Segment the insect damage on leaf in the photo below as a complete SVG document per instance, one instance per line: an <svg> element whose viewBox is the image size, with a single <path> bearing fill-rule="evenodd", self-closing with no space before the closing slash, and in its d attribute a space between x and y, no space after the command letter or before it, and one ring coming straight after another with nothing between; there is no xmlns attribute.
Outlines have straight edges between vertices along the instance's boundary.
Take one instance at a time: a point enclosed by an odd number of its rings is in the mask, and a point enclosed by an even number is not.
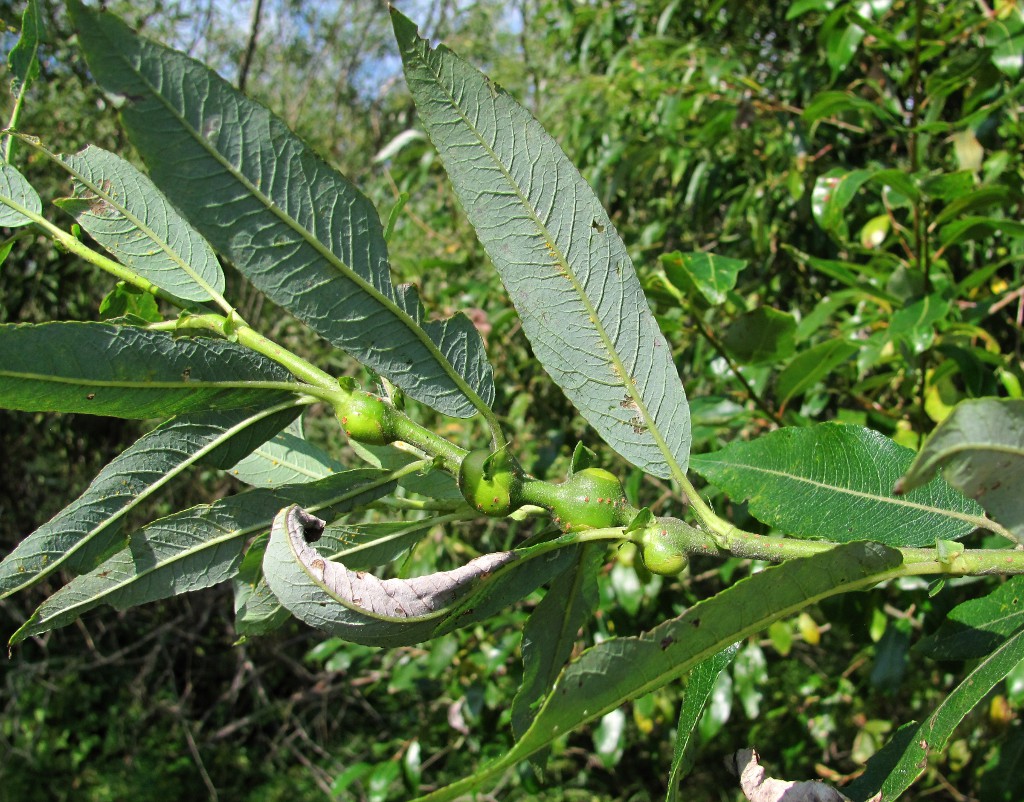
<svg viewBox="0 0 1024 802"><path fill-rule="evenodd" d="M313 579L332 595L374 615L397 618L412 618L428 615L450 606L460 598L473 582L484 578L498 568L516 559L515 553L510 551L485 554L453 570L407 579L381 579L368 572L350 570L340 563L326 560L308 542L318 538L326 523L296 506L288 515L287 530L293 551Z"/></svg>
<svg viewBox="0 0 1024 802"><path fill-rule="evenodd" d="M741 789L748 802L850 802L849 798L830 786L820 781L787 781L766 777L766 771L759 763L759 756L753 748L738 750L727 762L729 766L739 777ZM880 796L868 802L877 802Z"/></svg>

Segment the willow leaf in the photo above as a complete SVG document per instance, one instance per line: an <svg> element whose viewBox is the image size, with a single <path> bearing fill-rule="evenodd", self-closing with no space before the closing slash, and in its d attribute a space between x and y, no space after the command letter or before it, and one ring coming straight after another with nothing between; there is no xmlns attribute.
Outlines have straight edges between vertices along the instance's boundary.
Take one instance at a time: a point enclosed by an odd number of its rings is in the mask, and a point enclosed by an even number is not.
<svg viewBox="0 0 1024 802"><path fill-rule="evenodd" d="M795 537L822 538L840 542L869 539L895 546L931 546L938 540L956 540L977 528L990 526L980 507L939 480L900 497L891 492L894 484L910 464L914 453L872 430L851 425L827 423L809 427L786 427L750 442L736 442L717 452L691 458L692 469L737 500L749 499L749 512L763 522Z"/></svg>
<svg viewBox="0 0 1024 802"><path fill-rule="evenodd" d="M159 192L150 179L122 158L97 147L89 146L77 154L62 157L61 162L75 179L73 197L57 200L55 204L73 216L84 229L119 261L156 285L182 299L201 302L220 296L224 289L224 275L212 249Z"/></svg>
<svg viewBox="0 0 1024 802"><path fill-rule="evenodd" d="M204 409L209 410L278 403L288 396L283 391L303 389L285 368L253 351L230 342L205 338L185 338L128 326L80 322L0 325L0 408L28 411L74 412L137 419L169 416Z"/></svg>
<svg viewBox="0 0 1024 802"><path fill-rule="evenodd" d="M273 301L286 308L331 343L347 351L415 398L446 414L469 417L493 401L493 379L480 336L467 317L460 313L444 321L423 322L416 293L399 291L392 286L382 228L375 208L362 193L320 158L265 107L245 97L208 68L184 55L137 36L112 15L90 11L77 1L68 4L93 76L106 90L126 97L121 116L155 183L204 236Z"/></svg>
<svg viewBox="0 0 1024 802"><path fill-rule="evenodd" d="M92 569L101 558L123 542L122 529L125 517L140 504L206 456L233 439L245 437L253 430L261 430L257 437L270 437L274 424L279 428L298 412L292 401L272 407L256 409L250 408L182 416L167 422L143 436L102 469L83 493L49 521L27 536L0 564L0 599L37 582L59 568L79 574Z"/></svg>
<svg viewBox="0 0 1024 802"><path fill-rule="evenodd" d="M672 762L667 783L666 802L680 802L679 783L689 772L693 763L691 753L691 739L696 730L708 700L713 692L720 674L732 661L740 647L738 642L697 664L689 673L679 715Z"/></svg>
<svg viewBox="0 0 1024 802"><path fill-rule="evenodd" d="M896 486L898 492L910 490L929 482L940 469L947 482L978 502L998 521L1009 529L1018 542L1024 542L1024 497L1021 477L1024 470L1024 400L1012 399L983 398L961 402L934 431Z"/></svg>
<svg viewBox="0 0 1024 802"><path fill-rule="evenodd" d="M19 211L15 206L21 207L35 214L41 213L42 206L40 198L36 192L20 172L10 164L0 162L0 226L9 227L18 227L30 224L32 220Z"/></svg>
<svg viewBox="0 0 1024 802"><path fill-rule="evenodd" d="M17 42L8 54L7 61L11 76L10 87L11 94L20 105L29 86L38 77L40 69L38 56L41 44L45 36L44 23L37 0L29 0L22 15L21 31Z"/></svg>
<svg viewBox="0 0 1024 802"><path fill-rule="evenodd" d="M514 699L511 712L513 731L517 738L524 733L532 722L535 710L569 658L578 640L579 631L587 622L599 602L597 576L605 551L603 544L580 545L569 568L554 581L542 600L533 611L524 629L522 642L523 670L522 684Z"/></svg>
<svg viewBox="0 0 1024 802"><path fill-rule="evenodd" d="M327 525L317 543L319 552L328 560L343 561L350 570L367 570L394 560L421 540L431 528L464 519L462 513L409 521L394 521L351 524L340 522ZM235 580L236 631L241 635L262 634L273 629L289 616L289 612L281 604L270 588L263 574L262 564L267 542L255 542L246 555L243 566Z"/></svg>
<svg viewBox="0 0 1024 802"><path fill-rule="evenodd" d="M250 485L268 487L314 481L325 478L344 469L343 465L322 449L304 439L298 431L290 427L252 450L249 454L229 468L229 474Z"/></svg>
<svg viewBox="0 0 1024 802"><path fill-rule="evenodd" d="M679 617L671 619L640 636L608 639L584 652L564 669L538 712L531 727L510 751L475 774L420 798L424 802L450 801L492 779L577 727L686 674L690 669L731 645L758 632L776 620L833 595L864 589L892 575L903 560L899 552L879 544L856 543L840 546L817 555L774 566L733 585L712 598L696 604Z"/></svg>
<svg viewBox="0 0 1024 802"><path fill-rule="evenodd" d="M273 593L297 618L318 629L364 645L392 647L417 643L485 618L515 600L520 599L565 567L567 549L551 550L561 544L551 543L517 552L510 551L487 554L453 570L409 579L383 579L328 560L309 543L320 538L325 523L296 505L281 511L275 520L264 560L264 574Z"/></svg>
<svg viewBox="0 0 1024 802"><path fill-rule="evenodd" d="M539 361L593 427L618 452L645 471L661 477L678 476L685 470L691 441L689 413L684 392L668 346L651 313L628 254L596 196L553 139L528 112L484 76L443 46L434 49L417 34L414 24L392 7L392 19L408 82L422 122L439 153L468 218L501 277Z"/></svg>
<svg viewBox="0 0 1024 802"><path fill-rule="evenodd" d="M988 595L961 603L948 612L937 630L920 641L915 646L915 651L938 660L964 660L984 657L1008 637L1024 627L1024 576L1014 576L999 585Z"/></svg>
<svg viewBox="0 0 1024 802"><path fill-rule="evenodd" d="M894 740L870 759L864 773L848 790L855 799L876 799L875 793L881 791L881 802L894 802L911 786L927 767L929 755L943 750L953 732L963 719L982 702L995 685L1003 679L1024 659L1024 630L1008 639L979 662L961 684L947 694L941 704L909 734L903 728Z"/></svg>
<svg viewBox="0 0 1024 802"><path fill-rule="evenodd" d="M86 574L77 577L43 603L10 639L11 645L34 635L66 625L102 603L121 609L212 586L232 578L238 570L246 540L269 529L276 513L283 507L296 502L337 514L390 493L394 486L387 473L366 469L342 473L318 483L285 487L274 490L258 489L176 513L151 523L131 536L129 545Z"/></svg>

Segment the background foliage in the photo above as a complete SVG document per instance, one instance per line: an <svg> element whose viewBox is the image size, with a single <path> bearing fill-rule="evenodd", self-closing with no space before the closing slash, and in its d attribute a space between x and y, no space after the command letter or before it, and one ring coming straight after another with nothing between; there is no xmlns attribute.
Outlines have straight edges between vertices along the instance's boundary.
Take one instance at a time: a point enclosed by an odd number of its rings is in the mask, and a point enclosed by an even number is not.
<svg viewBox="0 0 1024 802"><path fill-rule="evenodd" d="M1022 395L1022 232L1021 11L1013 3L917 2L577 2L487 2L402 5L427 31L482 68L531 109L594 186L631 252L686 384L695 422L695 454L786 424L839 420L866 424L912 447L963 397ZM92 617L26 645L3 667L3 763L0 780L14 798L116 799L145 792L155 797L402 799L418 788L425 767L432 783L460 776L510 744L508 702L519 682L521 613L420 646L385 652L325 640L297 626L237 645L222 589L119 615ZM536 364L430 146L418 129L382 9L375 3L259 3L258 27L240 10L185 2L107 4L149 35L189 51L266 103L370 195L383 217L404 200L390 247L397 281L415 281L440 312L469 307L503 365L495 408L532 438L517 444L530 472L564 471L576 441L599 444ZM699 731L702 753L686 791L696 799L736 799L737 791L721 784L718 756L754 743L782 776L851 775L891 734L892 723L931 708L970 666L934 657L920 639L985 580L970 580L933 595L922 581L831 601L746 643L716 683ZM103 418L0 414L0 436L7 459L0 468L0 545L5 551L67 501L138 432ZM680 689L670 687L637 701L560 745L549 765L548 798L527 768L496 793L506 798L648 799L663 793L664 779L627 768L669 765ZM67 153L93 143L126 154L110 104L88 79L59 4L44 4L48 35L42 74L19 127ZM1017 712L1024 701L1024 671L1017 670L969 720L914 792L993 800L1024 752ZM42 241L20 238L2 265L0 322L94 318L109 285ZM695 563L682 581L650 577L623 550L600 583L601 607L587 634L593 639L650 627L752 570L744 561ZM295 322L230 276L244 316L315 361L334 360L318 342L303 342ZM627 488L633 501L678 514L661 483L635 473ZM208 500L231 492L230 481L212 471L196 485L174 489L181 499ZM340 436L313 410L306 429L344 458ZM13 630L39 596L0 602L5 631ZM51 174L22 153L26 174L45 195L60 196ZM447 421L445 435L468 444L482 440L473 423ZM715 503L739 524L753 526L744 509L709 487ZM409 573L432 571L434 558L417 549ZM8 27L18 27L21 7L4 3L0 10ZM488 537L500 542L514 534L501 522ZM604 447L605 466L626 475Z"/></svg>

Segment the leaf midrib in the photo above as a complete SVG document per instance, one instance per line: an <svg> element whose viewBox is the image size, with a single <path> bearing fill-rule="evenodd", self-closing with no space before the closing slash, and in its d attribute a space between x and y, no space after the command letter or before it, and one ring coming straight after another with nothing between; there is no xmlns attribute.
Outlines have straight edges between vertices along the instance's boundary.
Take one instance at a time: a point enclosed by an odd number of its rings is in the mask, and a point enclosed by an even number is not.
<svg viewBox="0 0 1024 802"><path fill-rule="evenodd" d="M139 78L151 93L206 152L268 210L310 246L342 275L394 314L429 352L474 408L484 414L487 407L477 393L454 368L426 332L400 307L347 265L335 254L314 237L292 217L286 213L217 151L212 149L204 137L170 104L141 71L135 69L128 59L121 55L121 60L128 66L128 70Z"/></svg>
<svg viewBox="0 0 1024 802"><path fill-rule="evenodd" d="M66 170L85 187L95 195L109 204L152 241L157 244L160 249L202 289L208 294L210 300L222 299L221 293L204 279L166 242L161 238L147 225L124 205L117 202L114 197L84 175L63 157L57 160L64 165ZM90 200L82 197L74 197L69 200Z"/></svg>
<svg viewBox="0 0 1024 802"><path fill-rule="evenodd" d="M771 468L710 460L702 460L701 464L722 466L728 470L742 470L779 478L851 496L922 511L964 521L976 527L996 531L993 527L998 525L985 518L942 508L933 507L904 499L873 494L865 491L856 490Z"/></svg>
<svg viewBox="0 0 1024 802"><path fill-rule="evenodd" d="M180 551L144 570L125 577L120 581L99 593L92 595L73 604L62 607L47 619L37 619L34 614L11 638L11 644L34 633L26 631L34 624L45 623L59 616L63 617L70 611L74 611L83 607L90 609L112 595L140 581L158 571L162 571L181 561L234 540L245 537L270 526L270 520L264 520L247 527L227 530L222 536L204 540L193 547ZM354 495L364 492L372 482L322 500L307 509L315 511L342 502ZM196 513L201 516L215 509L214 505L208 505ZM83 577L92 577L101 566ZM134 557L131 565L135 567ZM130 551L130 544L125 551Z"/></svg>
<svg viewBox="0 0 1024 802"><path fill-rule="evenodd" d="M1 594L0 599L6 598L16 592L44 578L62 565L108 527L125 516L146 499L185 470L239 432L265 418L299 404L293 401L289 401L264 410L259 415L251 416L225 431L218 437L175 466L156 481L152 483L125 505L108 514L99 522L83 534L81 538L57 559L48 563L44 569L36 573L24 583Z"/></svg>
<svg viewBox="0 0 1024 802"><path fill-rule="evenodd" d="M643 398L637 391L606 330L601 323L596 310L557 243L510 173L461 108L455 97L447 89L442 82L440 72L433 69L429 61L419 54L419 48L414 48L413 54L434 78L435 84L447 97L451 106L493 161L515 193L529 217L537 227L550 252L554 254L561 268L559 272L566 277L582 302L590 320L599 336L602 345L609 356L616 373L621 379L619 386L623 387L643 419L658 449L662 454L674 478L685 486L685 474L661 433ZM429 44L417 38L420 48Z"/></svg>
<svg viewBox="0 0 1024 802"><path fill-rule="evenodd" d="M293 393L313 389L299 382L248 380L222 381L190 380L172 381L168 380L148 381L121 379L95 379L58 376L5 369L0 369L0 377L20 380L85 387L109 387L121 389L169 389L186 390L209 389L258 389L281 390Z"/></svg>

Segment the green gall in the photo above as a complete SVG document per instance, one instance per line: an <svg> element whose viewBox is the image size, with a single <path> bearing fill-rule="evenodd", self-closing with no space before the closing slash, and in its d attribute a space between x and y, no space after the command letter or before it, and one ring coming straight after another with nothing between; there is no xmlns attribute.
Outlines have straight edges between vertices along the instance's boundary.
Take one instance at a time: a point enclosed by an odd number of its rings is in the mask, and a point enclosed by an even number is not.
<svg viewBox="0 0 1024 802"><path fill-rule="evenodd" d="M557 488L557 495L549 506L556 524L565 532L621 526L625 524L626 511L630 509L619 479L608 471L598 468L587 468L573 474L569 479Z"/></svg>
<svg viewBox="0 0 1024 802"><path fill-rule="evenodd" d="M396 438L394 432L393 408L379 397L363 392L356 392L349 396L339 413L338 418L347 436L354 441L369 445L385 445L393 442Z"/></svg>
<svg viewBox="0 0 1024 802"><path fill-rule="evenodd" d="M666 576L675 576L682 572L688 564L689 560L687 553L681 548L681 544L664 529L656 526L643 531L640 542L640 552L645 566L651 573Z"/></svg>
<svg viewBox="0 0 1024 802"><path fill-rule="evenodd" d="M461 462L458 477L458 486L467 502L477 510L489 516L501 517L507 515L520 506L519 495L522 482L522 473L516 461L503 449L493 454L484 448L470 452Z"/></svg>

